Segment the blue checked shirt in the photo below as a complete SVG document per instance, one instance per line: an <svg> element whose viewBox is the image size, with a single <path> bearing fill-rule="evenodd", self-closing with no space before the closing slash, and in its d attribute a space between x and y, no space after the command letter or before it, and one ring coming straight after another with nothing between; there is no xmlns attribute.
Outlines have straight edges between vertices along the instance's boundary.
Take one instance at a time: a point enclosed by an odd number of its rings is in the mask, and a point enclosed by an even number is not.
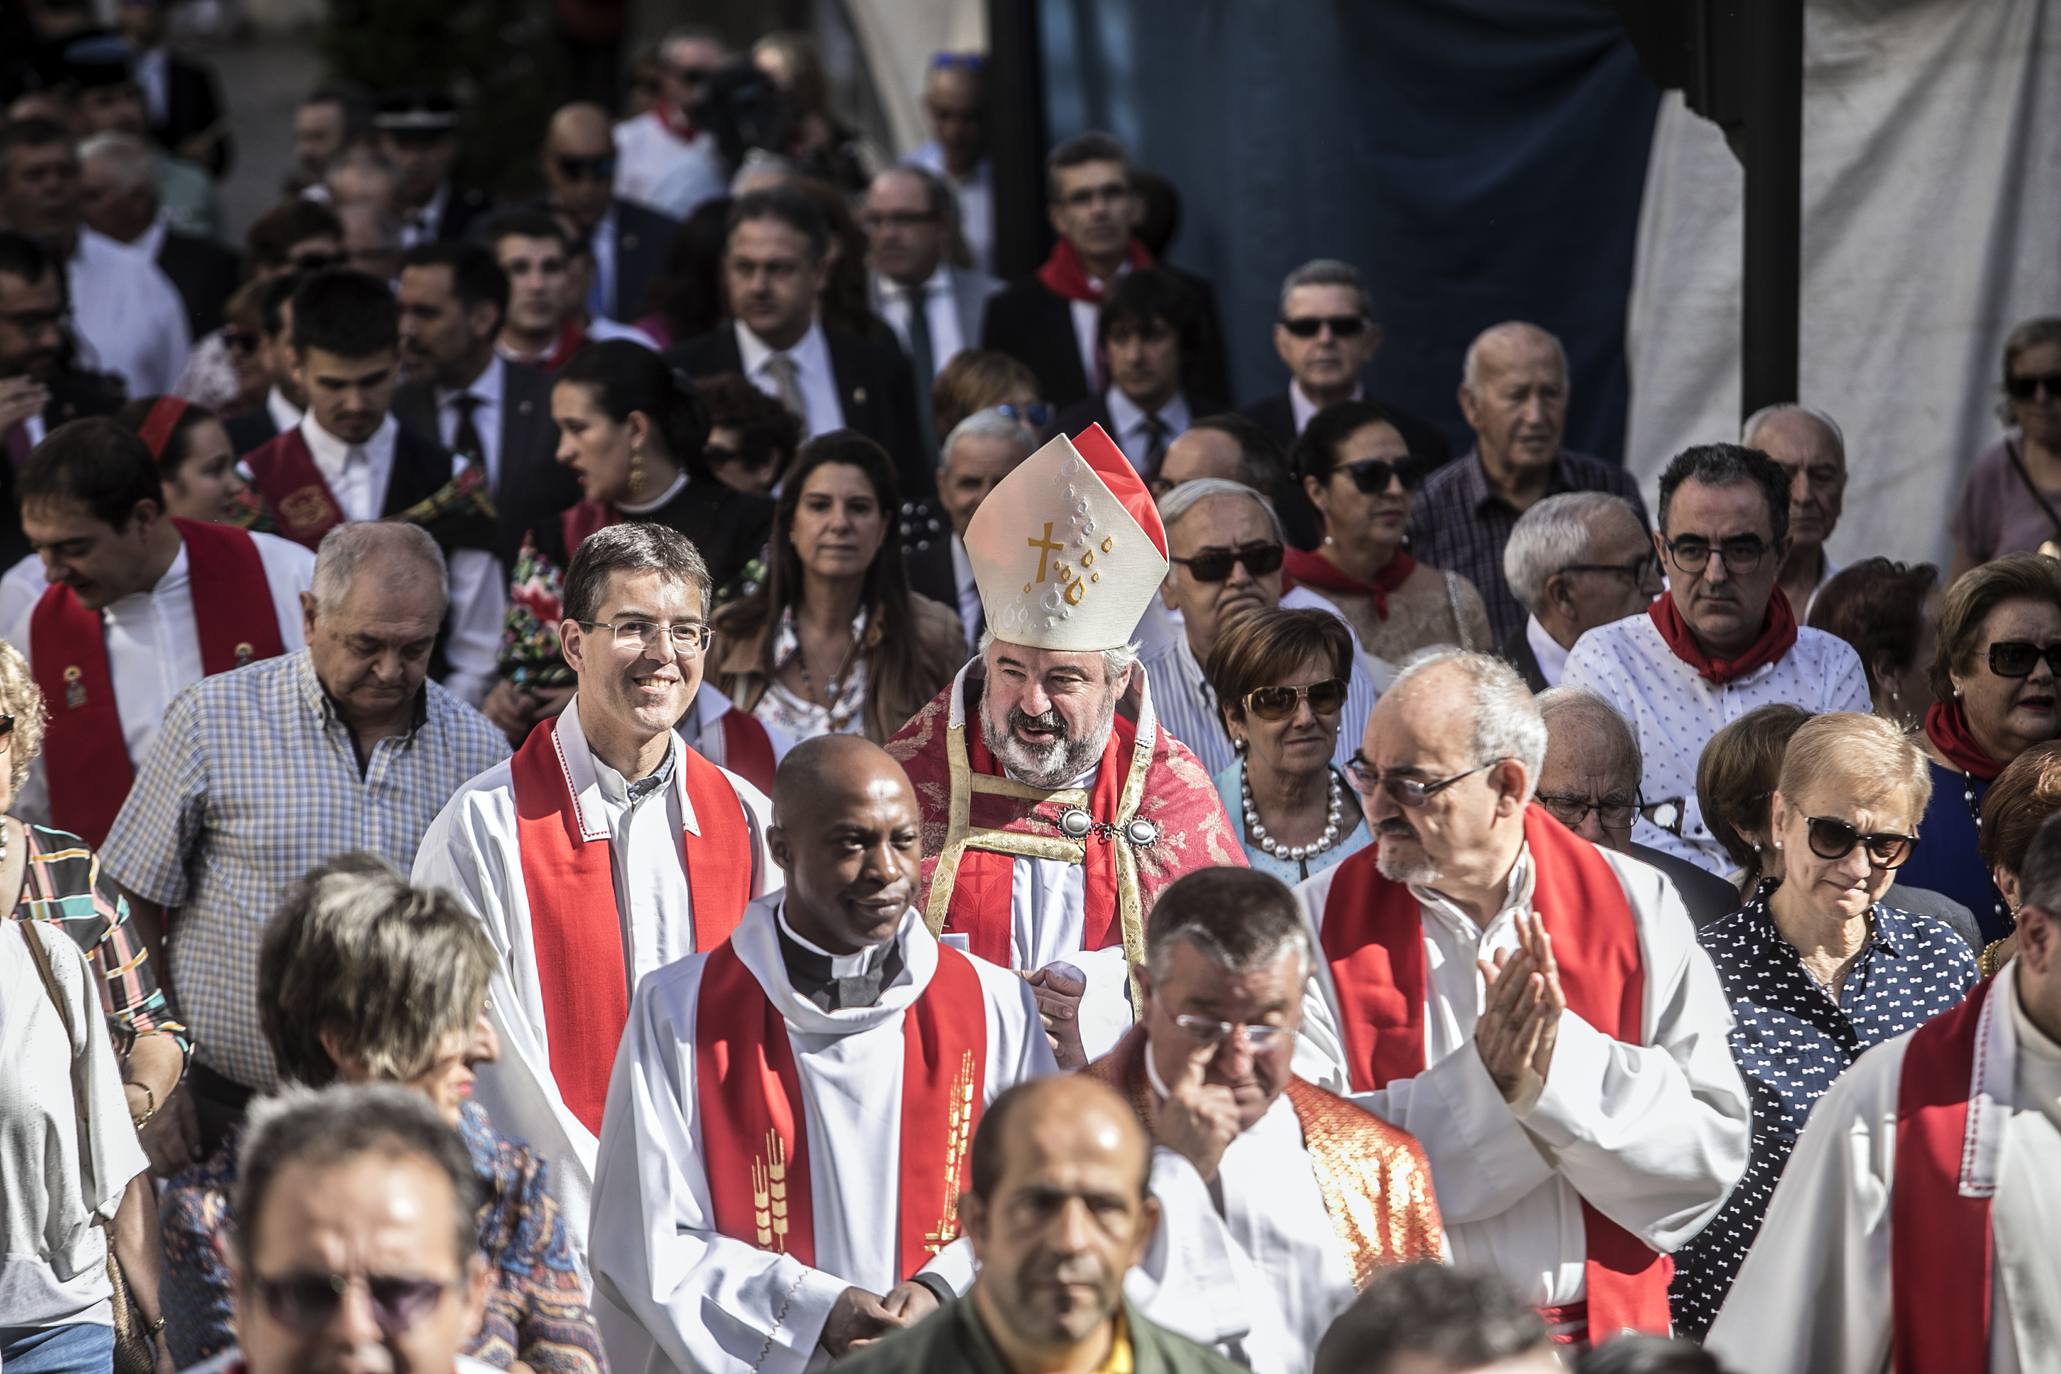
<svg viewBox="0 0 2061 1374"><path fill-rule="evenodd" d="M278 1077L258 1020L256 971L262 928L295 882L310 868L347 851L369 851L408 874L427 826L461 785L509 755L507 741L485 718L434 682L425 682L412 730L376 742L361 775L350 728L338 717L304 650L201 680L175 698L101 853L103 869L129 891L178 913L169 923L171 983L203 1064L253 1090L271 1090Z"/></svg>

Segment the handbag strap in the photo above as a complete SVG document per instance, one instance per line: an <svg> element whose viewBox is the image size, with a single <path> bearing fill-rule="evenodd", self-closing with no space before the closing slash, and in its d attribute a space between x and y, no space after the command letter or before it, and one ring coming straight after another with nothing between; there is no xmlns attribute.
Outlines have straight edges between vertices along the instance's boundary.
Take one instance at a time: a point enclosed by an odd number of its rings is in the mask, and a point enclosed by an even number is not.
<svg viewBox="0 0 2061 1374"><path fill-rule="evenodd" d="M81 1080L81 1057L75 1049L77 1032L70 1006L58 982L49 953L33 927L34 919L12 919L10 923L16 925L27 944L43 985L61 1020L66 1034L77 1134L77 1147L81 1157L82 1179L91 1179L86 1091Z"/></svg>
<svg viewBox="0 0 2061 1374"><path fill-rule="evenodd" d="M2036 484L2018 452L2016 443L2007 438L2005 442L2005 451L2008 459L2017 475L2044 512L2052 525L2056 539L2061 539L2061 516Z"/></svg>

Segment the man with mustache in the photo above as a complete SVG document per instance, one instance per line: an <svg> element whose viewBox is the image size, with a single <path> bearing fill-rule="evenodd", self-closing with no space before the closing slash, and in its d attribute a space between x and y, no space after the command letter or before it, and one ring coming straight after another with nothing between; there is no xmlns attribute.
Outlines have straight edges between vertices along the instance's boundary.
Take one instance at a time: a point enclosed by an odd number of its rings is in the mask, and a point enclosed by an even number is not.
<svg viewBox="0 0 2061 1374"><path fill-rule="evenodd" d="M577 691L559 716L538 723L513 759L479 774L456 793L426 833L412 872L416 885L450 887L485 924L503 958L489 992L504 1056L480 1082L481 1098L505 1129L547 1157L577 1253L586 1254L588 1204L608 1079L636 981L657 968L720 944L740 920L747 902L769 889L768 802L749 782L707 761L681 741L673 727L691 706L704 672L710 575L693 543L664 525L623 522L589 536L570 561L563 592L559 650L576 675Z"/></svg>
<svg viewBox="0 0 2061 1374"><path fill-rule="evenodd" d="M1840 570L1824 550L1842 512L1847 471L1843 432L1829 413L1795 403L1766 407L1749 417L1742 428L1742 445L1765 453L1781 467L1788 479L1790 548L1780 571L1780 586L1806 621L1817 590Z"/></svg>
<svg viewBox="0 0 2061 1374"><path fill-rule="evenodd" d="M1213 865L1245 866L1244 854L1208 773L1157 719L1131 634L1168 570L1166 534L1138 472L1098 427L1074 438L1056 437L997 484L968 523L964 540L989 626L976 658L888 744L915 783L925 822L922 907L931 930L998 964L1024 971L1035 987L1062 1066L1073 1067L1110 1048L1135 1018L1128 969L1143 958L1145 921L1160 891L1186 871Z"/></svg>
<svg viewBox="0 0 2061 1374"><path fill-rule="evenodd" d="M1646 808L1631 839L1723 874L1730 862L1701 813L1694 779L1703 748L1720 727L1759 706L1787 702L1812 713L1873 710L1866 674L1856 652L1836 636L1805 627L1776 580L1789 550L1790 476L1763 452L1727 444L1694 446L1677 455L1660 478L1660 527L1653 544L1669 579L1668 593L1652 602L1646 613L1595 627L1582 635L1568 656L1562 683L1595 691L1635 726L1644 760L1640 792ZM1666 826L1649 819L1664 802Z"/></svg>
<svg viewBox="0 0 2061 1374"><path fill-rule="evenodd" d="M1446 1256L1442 1226L1424 1153L1408 1134L1293 1074L1291 1067L1312 961L1311 940L1289 889L1266 873L1224 868L1189 874L1166 889L1149 922L1143 1017L1112 1052L1086 1071L1122 1091L1155 1140L1151 1188L1164 1210L1161 1231L1128 1282L1128 1294L1149 1317L1266 1374L1306 1371L1329 1324L1384 1265Z"/></svg>
<svg viewBox="0 0 2061 1374"><path fill-rule="evenodd" d="M1575 836L1532 800L1548 741L1537 703L1511 666L1486 654L1441 649L1415 659L1375 708L1350 772L1378 843L1317 874L1295 892L1319 949L1295 1062L1299 1072L1412 1133L1428 1153L1456 1264L1499 1271L1571 1341L1670 1328L1668 1252L1707 1224L1743 1172L1748 1150L1749 1101L1725 1042L1732 1019L1724 993L1675 891L1656 870Z"/></svg>
<svg viewBox="0 0 2061 1374"><path fill-rule="evenodd" d="M972 1283L972 1251L953 1244L971 1140L989 1102L1011 1085L1055 1071L1030 987L1006 971L935 940L915 907L922 852L918 803L906 775L875 743L836 734L798 744L776 774L770 844L786 888L752 903L728 939L656 972L638 986L610 1091L595 1192L592 1260L598 1289L630 1313L672 1368L712 1371L801 1371L919 1318ZM618 1341L609 1353L617 1367L637 1368Z"/></svg>

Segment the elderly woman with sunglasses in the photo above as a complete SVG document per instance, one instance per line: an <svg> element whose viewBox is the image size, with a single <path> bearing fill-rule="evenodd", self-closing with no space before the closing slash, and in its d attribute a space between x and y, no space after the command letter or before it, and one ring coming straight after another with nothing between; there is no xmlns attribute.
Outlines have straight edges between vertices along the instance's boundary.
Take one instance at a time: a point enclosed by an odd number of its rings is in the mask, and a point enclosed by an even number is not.
<svg viewBox="0 0 2061 1374"><path fill-rule="evenodd" d="M486 1365L520 1371L598 1374L607 1368L562 1216L550 1192L547 1166L529 1147L501 1137L471 1095L477 1066L497 1058L499 1045L486 1009L487 985L497 956L482 926L447 892L412 887L377 859L363 854L340 857L310 872L266 925L258 959L261 1021L283 1079L317 1089L336 1082L395 1082L422 1094L457 1132L472 1157L484 1200L476 1218L479 1247L492 1272L485 1317L465 1352ZM233 1347L231 1277L225 1261L240 1142L232 1139L204 1163L175 1178L163 1201L167 1341L181 1369ZM410 1321L409 1294L373 1287L374 1316L391 1335ZM337 1293L327 1290L298 1296L293 1309L318 1323L334 1315ZM272 1310L277 1320L294 1321L286 1309Z"/></svg>
<svg viewBox="0 0 2061 1374"><path fill-rule="evenodd" d="M1903 882L1936 891L1969 907L1976 914L1985 943L2009 934L2011 919L1980 852L1980 809L1988 788L2006 766L2028 748L2061 735L2061 563L2038 555L2018 554L1994 560L1963 575L1948 590L1942 607L1931 677L1935 700L1925 715L1921 746L1931 761L1932 799L1921 824L1928 841L1901 877Z"/></svg>
<svg viewBox="0 0 2061 1374"><path fill-rule="evenodd" d="M1219 631L1204 668L1238 757L1213 777L1228 815L1242 818L1239 835L1250 866L1293 886L1370 844L1372 837L1349 784L1333 763L1355 650L1344 622L1326 611L1254 610L1232 617Z"/></svg>
<svg viewBox="0 0 2061 1374"><path fill-rule="evenodd" d="M1753 1134L1747 1170L1715 1218L1674 1255L1676 1270L1670 1297L1677 1333L1700 1339L1713 1320L1758 1229L1770 1196L1815 1102L1865 1049L1913 1028L1957 1003L1975 979L1975 959L1965 942L1944 924L1897 909L1882 901L1892 879L1918 846L1917 830L1932 787L1925 758L1900 730L1878 716L1841 711L1803 722L1788 742L1770 804L1768 846L1781 861L1781 879L1763 885L1743 909L1697 932L1732 1006L1731 1050L1752 1099Z"/></svg>
<svg viewBox="0 0 2061 1374"><path fill-rule="evenodd" d="M2002 374L1997 411L2007 428L2005 436L1977 456L1969 467L1952 521L1955 546L1952 568L1956 576L1986 561L2010 553L2061 549L2061 317L2024 320L2011 331L2002 349Z"/></svg>
<svg viewBox="0 0 2061 1374"><path fill-rule="evenodd" d="M1366 651L1385 661L1399 664L1417 650L1434 644L1485 649L1493 644L1485 603L1466 578L1419 563L1402 547L1411 512L1411 490L1424 473L1390 414L1370 401L1344 401L1325 408L1310 420L1293 448L1293 467L1318 514L1323 533L1316 550L1290 550L1286 565L1289 576L1333 601L1352 623Z"/></svg>

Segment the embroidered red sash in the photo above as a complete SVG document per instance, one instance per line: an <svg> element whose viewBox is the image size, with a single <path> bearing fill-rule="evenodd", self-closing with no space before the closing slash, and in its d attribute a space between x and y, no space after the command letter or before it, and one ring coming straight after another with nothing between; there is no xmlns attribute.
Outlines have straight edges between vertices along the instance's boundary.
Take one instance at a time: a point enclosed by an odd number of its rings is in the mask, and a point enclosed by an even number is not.
<svg viewBox="0 0 2061 1374"><path fill-rule="evenodd" d="M1354 1091L1377 1090L1392 1080L1411 1077L1425 1069L1426 970L1419 906L1405 885L1381 877L1373 846L1341 862L1327 897L1320 941L1337 990L1340 1024ZM1535 869L1533 905L1551 936L1568 1007L1607 1036L1633 1044L1643 1042L1643 962L1636 923L1617 876L1600 854L1535 805L1527 810L1523 829ZM1664 1334L1671 1328L1667 1293L1673 1263L1583 1201L1590 1328L1598 1340L1627 1329Z"/></svg>
<svg viewBox="0 0 2061 1374"><path fill-rule="evenodd" d="M1961 1004L1920 1027L1908 1044L1899 1079L1891 1210L1892 1366L1897 1374L1923 1374L1952 1369L1986 1370L1992 1295L1991 1198L1964 1196L1960 1191L1976 1057L1984 1004L1998 981L1994 976L1973 988Z"/></svg>
<svg viewBox="0 0 2061 1374"><path fill-rule="evenodd" d="M717 1231L816 1266L806 1112L786 1021L729 941L710 952L703 970L695 1027L695 1069L704 1161ZM899 1120L898 1281L906 1279L959 1234L956 1211L972 1135L984 1110L987 1029L984 993L971 961L951 948L939 947L937 970L903 1019L904 1067Z"/></svg>
<svg viewBox="0 0 2061 1374"><path fill-rule="evenodd" d="M122 728L101 615L84 607L70 587L51 583L39 600L30 617L29 655L49 713L45 750L52 764L47 770L52 821L96 847L103 843L133 783L134 772ZM284 653L284 646L261 555L251 535L240 529L173 518L186 548L189 583L204 676L210 676Z"/></svg>
<svg viewBox="0 0 2061 1374"><path fill-rule="evenodd" d="M255 486L273 516L278 534L315 550L328 531L345 520L340 508L297 426L284 430L245 458Z"/></svg>
<svg viewBox="0 0 2061 1374"><path fill-rule="evenodd" d="M772 743L762 723L748 713L732 707L720 719L723 742L725 766L770 796L777 761Z"/></svg>
<svg viewBox="0 0 2061 1374"><path fill-rule="evenodd" d="M1015 859L1010 855L968 846L961 857L944 930L967 935L969 952L1003 967L1012 967L1011 938L1013 927L1012 889ZM1091 833L1085 844L1082 949L1097 950L1122 942L1114 845L1122 842ZM1095 819L1108 822L1116 816L1136 744L1137 725L1119 712L1113 718L1112 732L1090 790L1087 808ZM976 794L969 801L969 820L976 827L1001 829L1033 809L1024 802L1007 797ZM976 716L977 703L971 705L964 735L970 771L998 777L1004 771L987 747ZM1057 807L1041 802L1035 809L1056 834Z"/></svg>
<svg viewBox="0 0 2061 1374"><path fill-rule="evenodd" d="M1758 637L1734 659L1716 659L1707 654L1677 610L1672 595L1661 595L1649 604L1648 614L1673 654L1708 681L1721 686L1782 658L1796 644L1798 629L1792 606L1779 584L1772 590L1763 627Z"/></svg>
<svg viewBox="0 0 2061 1374"><path fill-rule="evenodd" d="M513 758L512 773L523 884L528 899L552 1071L564 1102L592 1132L599 1133L610 1073L628 1012L629 983L614 890L610 842L582 840L569 776L556 738L556 719L539 722ZM728 937L751 899L757 841L736 791L718 768L687 747L683 756L683 786L702 834L683 832L681 861L688 881L696 949L710 949Z"/></svg>
<svg viewBox="0 0 2061 1374"><path fill-rule="evenodd" d="M1318 591L1370 597L1378 620L1385 621L1388 616L1388 597L1405 583L1419 564L1408 552L1398 550L1387 564L1370 580L1364 582L1347 574L1315 551L1297 549L1291 546L1285 552L1285 570L1291 582L1311 587Z"/></svg>

